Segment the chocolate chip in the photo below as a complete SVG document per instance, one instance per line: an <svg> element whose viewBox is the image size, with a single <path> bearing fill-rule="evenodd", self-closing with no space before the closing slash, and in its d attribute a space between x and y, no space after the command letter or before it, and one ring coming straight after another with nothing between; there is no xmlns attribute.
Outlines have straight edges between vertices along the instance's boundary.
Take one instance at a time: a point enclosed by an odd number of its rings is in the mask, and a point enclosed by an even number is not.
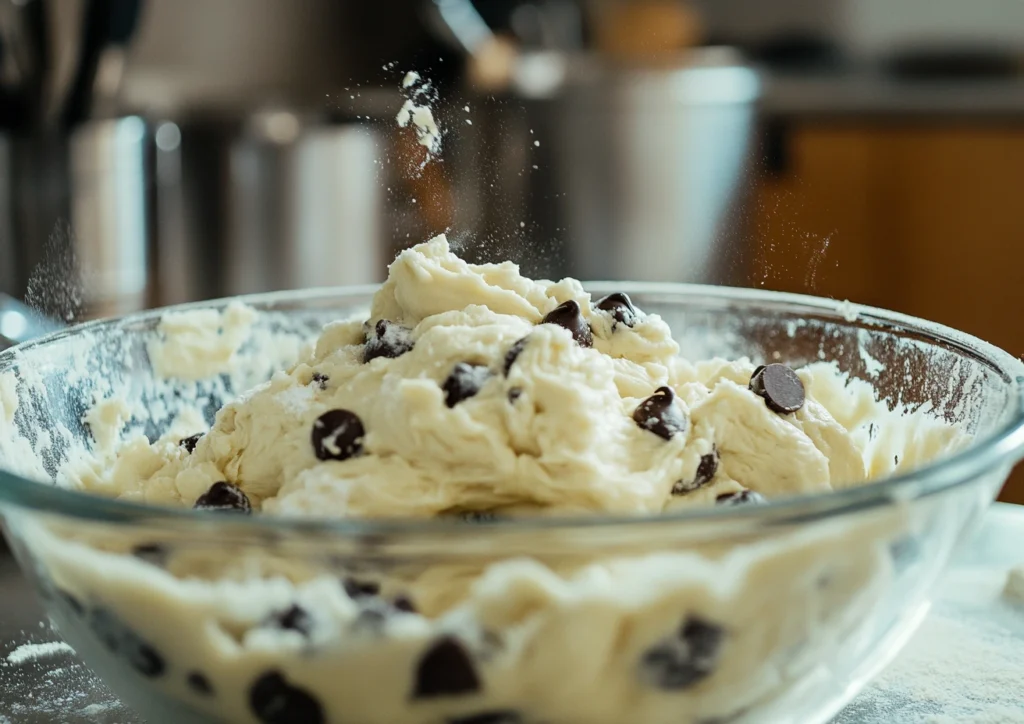
<svg viewBox="0 0 1024 724"><path fill-rule="evenodd" d="M317 384L322 391L327 390L327 384L330 378L326 375L319 372L313 372L311 378L311 384Z"/></svg>
<svg viewBox="0 0 1024 724"><path fill-rule="evenodd" d="M555 308L542 319L541 324L553 324L563 327L571 333L574 340L582 347L592 347L593 341L591 328L584 318L579 305L576 301L570 300Z"/></svg>
<svg viewBox="0 0 1024 724"><path fill-rule="evenodd" d="M111 612L103 608L95 608L89 612L88 626L104 646L112 653L125 659L132 668L145 677L154 678L161 676L166 671L166 665L161 655L147 642L130 629Z"/></svg>
<svg viewBox="0 0 1024 724"><path fill-rule="evenodd" d="M718 468L719 462L719 455L716 448L713 447L712 452L701 456L700 460L698 464L695 477L693 481L678 481L672 488L672 495L677 496L683 495L696 490L706 485L713 480Z"/></svg>
<svg viewBox="0 0 1024 724"><path fill-rule="evenodd" d="M522 717L518 712L511 710L499 710L447 719L446 724L520 724L524 721Z"/></svg>
<svg viewBox="0 0 1024 724"><path fill-rule="evenodd" d="M456 364L442 386L445 396L445 401L448 408L452 408L458 403L475 396L490 376L490 371L484 366L460 362Z"/></svg>
<svg viewBox="0 0 1024 724"><path fill-rule="evenodd" d="M202 433L198 433L179 441L179 445L186 450L189 454L193 453L199 441L205 435Z"/></svg>
<svg viewBox="0 0 1024 724"><path fill-rule="evenodd" d="M781 364L770 364L766 366L759 366L752 375L749 385L749 389L756 394L764 398L767 406L776 413L787 414L795 412L801 408L805 401L805 391L804 386L798 375L790 368Z"/></svg>
<svg viewBox="0 0 1024 724"><path fill-rule="evenodd" d="M363 362L367 363L378 357L396 358L412 350L414 345L410 338L411 330L389 321L381 319L375 324L375 334L368 335L363 354Z"/></svg>
<svg viewBox="0 0 1024 724"><path fill-rule="evenodd" d="M473 665L469 654L463 645L455 638L447 636L435 642L426 652L417 665L415 683L412 698L419 699L470 694L480 690L481 684Z"/></svg>
<svg viewBox="0 0 1024 724"><path fill-rule="evenodd" d="M738 492L721 494L716 497L716 505L727 505L732 506L750 504L766 504L768 501L760 494L752 490L746 489Z"/></svg>
<svg viewBox="0 0 1024 724"><path fill-rule="evenodd" d="M205 696L213 695L213 688L206 676L198 672L192 672L188 674L186 681L189 687L195 692Z"/></svg>
<svg viewBox="0 0 1024 724"><path fill-rule="evenodd" d="M624 293L612 293L599 300L596 304L596 308L609 313L615 322L623 324L631 328L634 326L638 318L638 314L628 295Z"/></svg>
<svg viewBox="0 0 1024 724"><path fill-rule="evenodd" d="M697 617L690 617L685 620L676 635L661 641L644 654L641 664L641 678L655 687L666 690L683 690L695 685L714 672L725 635L721 627Z"/></svg>
<svg viewBox="0 0 1024 724"><path fill-rule="evenodd" d="M311 435L312 445L316 456L320 461L335 460L340 461L345 460L361 452L365 430L359 417L353 412L342 409L335 409L324 413L314 422Z"/></svg>
<svg viewBox="0 0 1024 724"><path fill-rule="evenodd" d="M346 578L343 582L344 589L349 596L354 599L380 595L380 587L378 583L370 581L361 582L351 578Z"/></svg>
<svg viewBox="0 0 1024 724"><path fill-rule="evenodd" d="M508 390L507 398L509 402L514 404L519 398L523 392L522 388L518 387L513 387Z"/></svg>
<svg viewBox="0 0 1024 724"><path fill-rule="evenodd" d="M709 483L713 479L717 472L719 464L719 455L716 447L713 447L712 452L704 455L700 459L696 473L695 484L700 487Z"/></svg>
<svg viewBox="0 0 1024 724"><path fill-rule="evenodd" d="M407 613L416 613L418 612L413 601L409 596L403 595L399 595L392 601L392 605L396 610Z"/></svg>
<svg viewBox="0 0 1024 724"><path fill-rule="evenodd" d="M503 374L507 377L512 366L522 352L525 348L528 341L528 337L524 337L513 344L506 353L503 366Z"/></svg>
<svg viewBox="0 0 1024 724"><path fill-rule="evenodd" d="M305 690L290 685L279 671L270 671L260 677L250 688L249 702L250 708L258 720L264 724L323 724L325 720L322 708L318 701Z"/></svg>
<svg viewBox="0 0 1024 724"><path fill-rule="evenodd" d="M654 395L641 402L634 412L633 418L639 427L654 433L667 440L686 429L686 420L680 408L675 403L675 392L669 387L659 387Z"/></svg>
<svg viewBox="0 0 1024 724"><path fill-rule="evenodd" d="M156 543L145 543L134 546L131 550L131 554L139 559L157 566L162 566L166 561L168 555L168 551L163 545Z"/></svg>
<svg viewBox="0 0 1024 724"><path fill-rule="evenodd" d="M213 484L208 491L197 499L193 507L197 510L246 514L251 514L251 504L245 493L238 487L227 482L221 481Z"/></svg>
<svg viewBox="0 0 1024 724"><path fill-rule="evenodd" d="M313 622L309 613L297 604L294 604L285 611L273 614L270 620L276 626L284 630L288 630L297 632L308 637L313 627Z"/></svg>

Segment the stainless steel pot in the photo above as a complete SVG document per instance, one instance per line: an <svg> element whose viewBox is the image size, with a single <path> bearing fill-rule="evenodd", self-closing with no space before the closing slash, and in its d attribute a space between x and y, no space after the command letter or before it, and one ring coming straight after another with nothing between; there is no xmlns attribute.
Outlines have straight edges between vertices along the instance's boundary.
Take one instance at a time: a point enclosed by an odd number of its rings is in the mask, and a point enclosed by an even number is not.
<svg viewBox="0 0 1024 724"><path fill-rule="evenodd" d="M746 208L753 190L756 137L756 110L761 87L757 74L726 49L693 50L672 63L655 67L626 67L587 56L573 58L546 52L518 61L532 66L499 102L477 97L473 122L479 130L476 177L481 180L478 218L482 237L491 241L483 255L518 257L535 274L557 276L568 273L587 279L633 279L731 284L743 282L749 252Z"/></svg>

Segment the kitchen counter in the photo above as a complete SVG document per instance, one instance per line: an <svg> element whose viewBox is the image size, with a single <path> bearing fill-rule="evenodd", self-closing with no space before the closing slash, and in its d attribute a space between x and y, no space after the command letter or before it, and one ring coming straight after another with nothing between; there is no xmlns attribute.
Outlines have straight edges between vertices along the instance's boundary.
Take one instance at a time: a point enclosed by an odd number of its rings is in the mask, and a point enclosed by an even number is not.
<svg viewBox="0 0 1024 724"><path fill-rule="evenodd" d="M1024 666L1024 605L1017 606L1003 599L1002 590L1009 567L1024 563L1024 507L998 504L988 513L980 529L964 544L937 591L929 617L901 655L838 716L831 724L998 724L1024 722L1024 688L1020 685ZM10 559L0 559L0 724L136 724L143 721L128 710L71 653L58 647L27 649L23 645L43 644L59 641Z"/></svg>
<svg viewBox="0 0 1024 724"><path fill-rule="evenodd" d="M761 74L764 85L761 109L768 117L819 116L862 117L867 116L900 116L925 117L930 121L952 118L981 118L1010 119L1024 116L1024 77L1014 77L979 79L906 79L867 70L831 73L804 73L772 71Z"/></svg>

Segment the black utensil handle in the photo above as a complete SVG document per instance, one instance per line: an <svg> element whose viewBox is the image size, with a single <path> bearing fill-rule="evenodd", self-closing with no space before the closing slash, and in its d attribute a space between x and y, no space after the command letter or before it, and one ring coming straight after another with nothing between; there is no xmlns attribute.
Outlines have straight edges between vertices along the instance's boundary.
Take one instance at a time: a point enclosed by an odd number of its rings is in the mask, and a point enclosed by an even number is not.
<svg viewBox="0 0 1024 724"><path fill-rule="evenodd" d="M93 90L100 60L104 51L111 45L127 45L136 29L142 6L142 0L87 0L84 10L84 19L82 27L82 39L77 67L61 115L61 124L64 129L70 129L87 119L91 110Z"/></svg>

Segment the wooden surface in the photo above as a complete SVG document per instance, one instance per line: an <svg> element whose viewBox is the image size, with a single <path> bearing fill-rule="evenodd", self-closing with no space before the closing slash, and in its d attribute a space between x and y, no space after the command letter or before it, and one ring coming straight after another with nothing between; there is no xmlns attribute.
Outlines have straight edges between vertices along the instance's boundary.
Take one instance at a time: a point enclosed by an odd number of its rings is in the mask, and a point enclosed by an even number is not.
<svg viewBox="0 0 1024 724"><path fill-rule="evenodd" d="M888 308L938 321L971 333L1019 356L1024 348L1024 125L834 122L822 120L791 126L783 136L782 164L776 173L767 172L761 185L757 216L758 250L753 282L758 286L823 295ZM1024 470L1018 468L1003 492L1003 500L1024 503Z"/></svg>

